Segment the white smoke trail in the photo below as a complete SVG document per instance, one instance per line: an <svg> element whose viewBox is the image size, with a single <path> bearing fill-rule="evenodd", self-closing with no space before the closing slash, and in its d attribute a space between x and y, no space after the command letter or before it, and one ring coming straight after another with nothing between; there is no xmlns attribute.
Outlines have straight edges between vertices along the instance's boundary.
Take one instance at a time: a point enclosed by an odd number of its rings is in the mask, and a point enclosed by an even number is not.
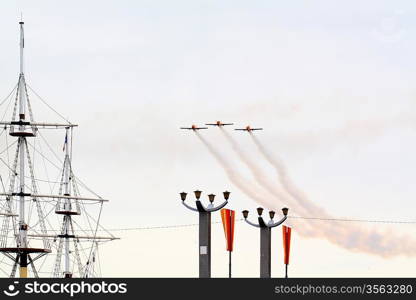
<svg viewBox="0 0 416 300"><path fill-rule="evenodd" d="M243 162L250 170L257 182L264 187L275 197L276 197L284 203L288 203L291 202L290 196L286 192L279 189L278 186L270 182L266 177L264 173L249 156L247 156L245 152L241 150L239 146L235 140L222 128L220 128L221 132L222 132L226 139L230 144L233 150Z"/></svg>
<svg viewBox="0 0 416 300"><path fill-rule="evenodd" d="M217 151L215 149L208 141L197 132L195 132L197 136L204 145L225 171L227 176L233 184L249 197L256 200L259 203L269 208L273 205L263 193L258 190L253 183L246 180L241 176L237 173L227 160Z"/></svg>
<svg viewBox="0 0 416 300"><path fill-rule="evenodd" d="M325 218L330 218L330 216L321 208L317 206L313 203L307 199L306 195L294 185L291 179L288 174L285 166L281 159L275 155L271 155L260 142L254 134L250 133L250 135L260 152L269 163L274 167L277 172L279 179L279 181L285 189L299 204L305 208L307 212L311 212L315 215L321 216Z"/></svg>
<svg viewBox="0 0 416 300"><path fill-rule="evenodd" d="M276 183L271 183L262 169L258 167L256 163L242 150L238 144L233 138L227 131L220 127L221 132L222 132L226 139L230 144L233 150L243 162L249 169L257 182L271 194L269 195L278 201L289 207L290 211L300 215L308 215L308 213L303 206L298 204L293 197L284 190ZM305 221L306 220L298 219L294 222L298 225L296 226L293 225L294 221L288 220L288 222L292 227L296 227L300 228L299 233L303 235L311 236L314 231L310 223ZM276 209L277 203L274 205L274 209Z"/></svg>
<svg viewBox="0 0 416 300"><path fill-rule="evenodd" d="M347 224L339 222L330 223L326 222L315 227L315 236L325 238L335 244L347 249L358 252L362 252L379 255L383 257L398 256L396 255L416 256L416 241L406 236L398 236L397 234L383 233L377 230L369 230L355 224ZM271 155L254 135L250 135L264 157L276 170L278 174L279 180L289 193L297 200L298 204L304 206L310 215L326 218L332 217L322 209L310 201L303 192L298 189L292 182L283 163L278 157Z"/></svg>

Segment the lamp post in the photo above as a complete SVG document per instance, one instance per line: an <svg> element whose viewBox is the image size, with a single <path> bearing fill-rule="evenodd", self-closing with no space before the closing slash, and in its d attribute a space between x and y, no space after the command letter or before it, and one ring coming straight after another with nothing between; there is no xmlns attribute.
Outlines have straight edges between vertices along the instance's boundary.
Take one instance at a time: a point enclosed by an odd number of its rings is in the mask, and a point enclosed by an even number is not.
<svg viewBox="0 0 416 300"><path fill-rule="evenodd" d="M255 227L260 228L260 278L271 278L271 229L280 225L286 221L288 212L288 208L282 208L283 215L282 219L276 222L273 220L275 215L275 211L269 211L270 220L267 224L262 218L263 208L257 208L258 218L258 224L252 223L248 219L249 210L242 211L245 222Z"/></svg>
<svg viewBox="0 0 416 300"><path fill-rule="evenodd" d="M215 198L215 194L209 194L208 197L210 203L205 207L200 200L202 192L198 190L194 191L196 202L195 200L196 208L190 206L185 202L187 194L184 192L180 193L181 200L183 205L187 208L191 210L199 213L199 278L211 278L211 212L217 211L226 206L229 198L230 192L227 191L223 192L224 197L225 201L221 204L215 207L213 203Z"/></svg>

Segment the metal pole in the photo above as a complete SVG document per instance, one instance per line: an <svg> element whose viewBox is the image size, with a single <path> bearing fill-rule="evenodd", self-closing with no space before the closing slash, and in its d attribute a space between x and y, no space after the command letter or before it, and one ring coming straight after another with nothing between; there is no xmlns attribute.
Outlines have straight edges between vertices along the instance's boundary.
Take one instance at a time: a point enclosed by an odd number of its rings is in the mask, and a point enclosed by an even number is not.
<svg viewBox="0 0 416 300"><path fill-rule="evenodd" d="M288 278L288 264L285 264L285 278Z"/></svg>
<svg viewBox="0 0 416 300"><path fill-rule="evenodd" d="M28 257L27 253L22 253L20 256L20 265L19 272L20 278L27 278L28 276L28 269L27 271L28 263Z"/></svg>
<svg viewBox="0 0 416 300"><path fill-rule="evenodd" d="M232 251L229 251L229 278L232 278ZM229 224L231 224L232 227L233 225L233 224L231 215L230 213ZM231 228L231 231L233 231L233 228Z"/></svg>
<svg viewBox="0 0 416 300"><path fill-rule="evenodd" d="M20 23L19 21L20 29L20 74L23 74L24 70L24 62L23 58L24 52L24 29L23 27L24 23L22 20Z"/></svg>
<svg viewBox="0 0 416 300"><path fill-rule="evenodd" d="M283 214L283 218L278 221L272 221L275 215L275 211L269 211L270 221L266 224L263 218L262 219L263 207L257 208L258 218L258 224L253 223L248 220L249 211L247 210L242 211L243 216L245 222L252 226L256 227L260 229L260 278L271 278L271 229L280 225L285 222L287 218L288 208L284 207L282 210Z"/></svg>
<svg viewBox="0 0 416 300"><path fill-rule="evenodd" d="M199 278L210 278L211 276L211 212L204 212L200 211L199 214Z"/></svg>
<svg viewBox="0 0 416 300"><path fill-rule="evenodd" d="M27 248L27 226L25 222L25 153L25 136L19 136L19 140L20 172L19 177L20 185L19 208L19 241L20 245L17 247ZM24 75L23 62L24 40L23 21L19 22L20 26L20 62L19 91L19 120L24 122L25 118L25 110ZM23 251L20 256L20 278L27 278L27 253ZM25 125L19 125L19 132L24 132L25 128Z"/></svg>
<svg viewBox="0 0 416 300"><path fill-rule="evenodd" d="M70 244L69 233L70 227L71 217L69 214L64 216L65 228L65 264L64 273L66 278L73 276L70 270L71 265L70 264ZM68 135L69 131L69 127L67 127L66 132L64 145L65 149L65 155L64 172L65 176L64 181L65 191L64 196L70 196L70 165ZM71 211L71 199L65 199L64 210L67 212Z"/></svg>
<svg viewBox="0 0 416 300"><path fill-rule="evenodd" d="M187 193L184 192L180 193L182 204L187 208L192 211L199 213L199 278L211 278L211 212L217 211L226 206L228 201L229 192L224 192L225 201L221 204L215 207L213 205L215 195L213 194L208 195L210 202L207 208L201 203L200 199L201 191L197 190L198 191L194 191L196 199L196 208L190 206L185 203Z"/></svg>
<svg viewBox="0 0 416 300"><path fill-rule="evenodd" d="M271 276L271 228L267 227L261 227L260 230L260 278L270 278Z"/></svg>
<svg viewBox="0 0 416 300"><path fill-rule="evenodd" d="M232 278L232 253L233 252L229 251L229 278Z"/></svg>

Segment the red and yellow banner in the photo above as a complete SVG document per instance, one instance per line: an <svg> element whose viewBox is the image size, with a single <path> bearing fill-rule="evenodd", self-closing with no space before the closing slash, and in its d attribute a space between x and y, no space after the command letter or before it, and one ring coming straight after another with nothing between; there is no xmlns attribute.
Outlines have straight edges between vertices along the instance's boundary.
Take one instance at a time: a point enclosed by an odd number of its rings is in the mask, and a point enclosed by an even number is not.
<svg viewBox="0 0 416 300"><path fill-rule="evenodd" d="M222 209L221 212L221 216L225 235L227 246L227 251L233 251L234 230L235 220L235 211L227 209Z"/></svg>
<svg viewBox="0 0 416 300"><path fill-rule="evenodd" d="M290 250L291 234L291 227L289 227L284 225L282 226L283 234L283 238L284 256L284 264L288 265L289 263Z"/></svg>

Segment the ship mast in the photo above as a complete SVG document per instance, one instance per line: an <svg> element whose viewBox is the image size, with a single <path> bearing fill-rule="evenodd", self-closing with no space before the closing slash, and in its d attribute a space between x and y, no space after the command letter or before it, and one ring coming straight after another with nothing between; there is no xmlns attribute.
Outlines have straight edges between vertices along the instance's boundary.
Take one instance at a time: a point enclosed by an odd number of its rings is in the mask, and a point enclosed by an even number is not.
<svg viewBox="0 0 416 300"><path fill-rule="evenodd" d="M63 273L65 278L71 278L73 275L71 269L71 259L70 240L74 240L74 251L79 273L82 274L82 268L75 233L73 229L72 216L81 214L78 200L74 199L76 210L72 210L71 195L71 187L72 175L69 137L70 127L65 127L66 132L64 146L65 154L60 195L62 191L63 186L63 194L66 198L63 199L63 210L60 201L58 201L55 212L56 214L63 215L63 222L61 232L59 236L60 241L59 242L58 251L55 263L54 274L55 277L60 277L60 262L62 254L62 248L64 245L64 271Z"/></svg>
<svg viewBox="0 0 416 300"><path fill-rule="evenodd" d="M66 233L65 242L65 269L64 271L65 277L72 277L72 274L70 270L70 255L69 234L71 218L69 214L65 216L65 235ZM65 191L64 196L70 196L70 171L68 139L68 135L69 127L66 128L65 145L64 143L65 149L64 172L65 176L64 183L65 187ZM65 211L71 211L71 199L65 199L65 203L64 207Z"/></svg>
<svg viewBox="0 0 416 300"><path fill-rule="evenodd" d="M14 260L11 277L14 277L18 265L19 267L19 274L22 279L28 277L28 266L31 265L33 273L37 278L38 274L33 262L51 251L49 239L42 238L43 244L41 248L29 245L28 238L28 226L26 218L26 211L25 207L27 198L30 196L35 204L38 217L38 223L42 234L47 234L43 210L39 202L40 199L32 196L38 194L35 179L34 170L31 157L29 152L27 138L36 136L37 128L33 123L33 117L28 96L24 73L24 22L20 20L20 70L16 93L16 101L11 122L2 122L6 129L9 125L9 135L17 138L17 146L13 164L10 183L9 192L5 194L8 205L9 214L13 221L14 231L14 216L11 202L16 196L18 203L18 230L14 232L16 243L16 247L7 247L7 230L9 222L8 216L3 222L2 232L5 236L1 247L0 252ZM26 174L26 160L29 173L31 191L25 191L26 184L25 180ZM15 185L16 177L18 178L19 184L16 191ZM28 109L29 115L29 120L26 119L26 108ZM18 105L18 121L16 121L16 109ZM37 256L32 258L32 254ZM17 131L14 130L17 126Z"/></svg>
<svg viewBox="0 0 416 300"><path fill-rule="evenodd" d="M51 241L59 240L53 273L54 277L73 277L73 265L77 267L80 277L87 277L91 273L88 268L94 260L95 251L91 251L99 241L109 241L118 239L108 232L108 236L96 236L99 225L99 217L96 221L88 213L83 205L86 202L100 204L100 213L104 202L108 201L93 193L96 197L89 197L81 196L78 187L79 179L74 176L71 161L72 129L77 126L65 119L66 124L39 122L35 122L33 116L24 73L24 21L19 21L20 31L20 69L11 121L0 121L0 125L4 126L4 130L8 130L9 135L18 139L10 145L16 144L16 149L10 167L10 178L8 191L0 192L0 200L3 204L0 208L0 216L3 220L0 229L0 252L13 261L13 264L10 277L15 277L18 267L21 279L28 277L28 267L30 267L34 276L39 277L34 262L51 252ZM38 193L37 181L41 180L35 177L34 158L37 151L34 146L35 142L29 143L28 138L40 135L39 127L52 129L65 128L65 140L64 149L65 155L61 177L59 192L54 195L51 187L51 194ZM55 213L64 216L59 231L55 230L47 217L52 210L46 211L45 204L41 205L41 201L51 204L56 201L55 208ZM80 226L81 222L77 223L71 217L82 214L90 229L90 234ZM85 255L85 249L78 246L79 241L91 242L93 246L89 255ZM80 254L81 250L87 260L85 270ZM75 234L74 225L78 226L85 234ZM63 272L61 272L61 257L64 257ZM45 222L48 222L51 232L47 230ZM37 220L31 216L36 210ZM33 147L33 157L28 146ZM10 221L12 221L12 230L10 230ZM8 241L12 235L13 241ZM44 154L38 153L44 158ZM25 178L29 179L26 183Z"/></svg>
<svg viewBox="0 0 416 300"><path fill-rule="evenodd" d="M20 160L20 167L19 180L20 184L19 207L19 246L22 248L27 248L27 226L25 220L25 153L25 149L26 137L22 135L18 137L18 142L20 153L19 152ZM24 50L24 27L23 29L24 22L20 20L20 70L18 86L19 90L19 120L21 123L19 126L19 130L22 134L25 130L25 125L23 125L25 118L25 99L24 97L25 93L24 64L23 60ZM20 277L27 278L27 253L22 252L20 256Z"/></svg>

